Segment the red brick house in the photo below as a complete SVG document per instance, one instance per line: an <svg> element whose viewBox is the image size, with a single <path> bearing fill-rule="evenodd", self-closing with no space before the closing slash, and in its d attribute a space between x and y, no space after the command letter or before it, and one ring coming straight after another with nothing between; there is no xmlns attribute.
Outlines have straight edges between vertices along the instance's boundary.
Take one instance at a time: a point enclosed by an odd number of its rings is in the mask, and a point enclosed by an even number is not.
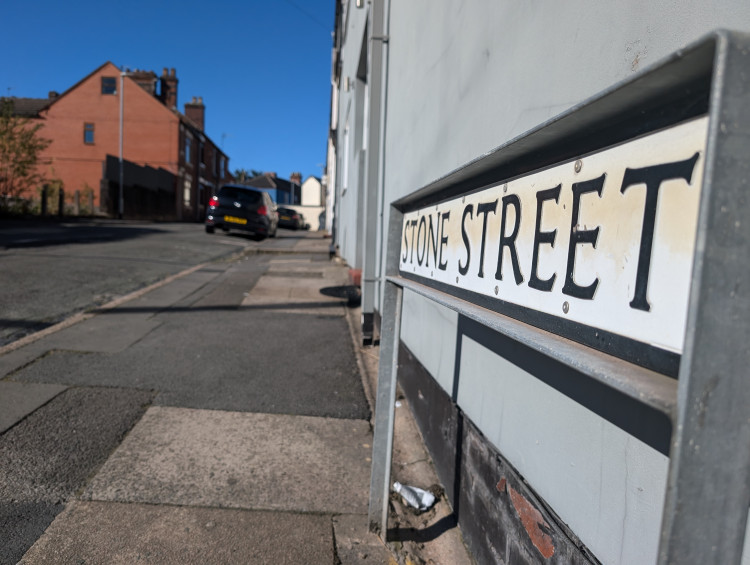
<svg viewBox="0 0 750 565"><path fill-rule="evenodd" d="M36 115L45 125L40 134L53 141L43 154L44 174L62 180L67 195L79 190L93 189L96 205L105 204L108 213L117 213L117 207L105 190L105 184L112 188L112 174L102 173L109 154L110 164L120 157L120 139L122 122L123 160L139 166L171 173L173 187L168 187L174 199L174 218L182 220L202 220L208 200L220 184L231 179L227 157L204 132L205 105L199 97L186 104L184 114L177 110L177 78L174 69L164 69L161 78L151 71L122 72L108 61L59 96L52 91L48 104ZM106 175L110 181L101 182ZM125 199L129 197L126 184Z"/></svg>

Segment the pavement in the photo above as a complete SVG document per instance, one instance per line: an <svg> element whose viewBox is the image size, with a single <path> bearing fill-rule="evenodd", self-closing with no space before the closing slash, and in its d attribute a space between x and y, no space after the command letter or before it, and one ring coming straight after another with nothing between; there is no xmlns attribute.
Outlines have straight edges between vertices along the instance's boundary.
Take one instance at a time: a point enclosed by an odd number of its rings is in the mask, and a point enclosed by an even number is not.
<svg viewBox="0 0 750 565"><path fill-rule="evenodd" d="M169 563L440 564L472 564L407 404L403 397L397 402L392 479L438 493L436 506L419 514L392 493L387 542L367 530L368 503L375 390L377 386L378 346L362 346L358 331L360 312L348 287L348 266L328 256L330 240L313 231L298 238L292 247L275 250L261 266L246 257L267 252L263 246L248 247L243 255L193 268L0 349L0 463L0 524L8 537L0 547L0 563ZM303 379L294 379L280 360L296 351L304 351ZM226 367L217 365L216 351L226 351Z"/></svg>

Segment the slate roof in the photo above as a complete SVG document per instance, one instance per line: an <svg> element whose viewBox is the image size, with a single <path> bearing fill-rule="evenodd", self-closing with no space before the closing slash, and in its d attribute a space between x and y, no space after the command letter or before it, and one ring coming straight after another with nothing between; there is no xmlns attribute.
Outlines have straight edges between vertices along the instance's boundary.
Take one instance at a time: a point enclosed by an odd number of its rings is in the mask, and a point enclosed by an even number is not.
<svg viewBox="0 0 750 565"><path fill-rule="evenodd" d="M246 185L257 188L278 189L287 192L292 192L292 183L288 180L273 176L267 173L252 178L247 181Z"/></svg>
<svg viewBox="0 0 750 565"><path fill-rule="evenodd" d="M47 98L31 98L3 97L2 100L12 100L14 111L14 115L22 117L34 117L38 116L39 112L49 104L51 100Z"/></svg>

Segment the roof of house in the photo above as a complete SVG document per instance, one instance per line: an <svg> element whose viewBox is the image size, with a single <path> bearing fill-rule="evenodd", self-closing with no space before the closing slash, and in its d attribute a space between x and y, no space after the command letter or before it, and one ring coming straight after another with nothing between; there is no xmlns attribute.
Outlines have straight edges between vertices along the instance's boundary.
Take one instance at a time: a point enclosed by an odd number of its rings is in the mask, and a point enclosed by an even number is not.
<svg viewBox="0 0 750 565"><path fill-rule="evenodd" d="M277 189L288 192L292 192L292 184L289 180L278 177L271 173L264 173L246 181L246 185L257 188L264 188Z"/></svg>
<svg viewBox="0 0 750 565"><path fill-rule="evenodd" d="M10 100L13 104L13 114L17 116L26 117L34 117L38 115L40 111L50 103L50 99L46 98L29 98L5 97L1 100Z"/></svg>

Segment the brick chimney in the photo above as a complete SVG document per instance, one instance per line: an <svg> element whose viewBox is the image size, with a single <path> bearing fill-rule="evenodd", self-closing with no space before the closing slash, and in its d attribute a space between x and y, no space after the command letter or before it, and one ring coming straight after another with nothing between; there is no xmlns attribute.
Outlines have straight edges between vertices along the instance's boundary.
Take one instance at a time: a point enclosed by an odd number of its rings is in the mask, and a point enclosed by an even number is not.
<svg viewBox="0 0 750 565"><path fill-rule="evenodd" d="M294 172L290 174L290 182L299 185L301 185L302 181L302 174L299 172Z"/></svg>
<svg viewBox="0 0 750 565"><path fill-rule="evenodd" d="M178 80L176 76L175 68L171 68L168 72L167 68L164 68L160 81L161 86L160 99L169 109L177 109L177 90Z"/></svg>
<svg viewBox="0 0 750 565"><path fill-rule="evenodd" d="M193 97L191 102L184 105L184 110L185 116L198 126L201 131L205 129L204 125L205 119L205 107L203 103L202 97Z"/></svg>
<svg viewBox="0 0 750 565"><path fill-rule="evenodd" d="M129 74L130 78L137 83L152 96L156 94L156 88L157 76L153 71L139 70L137 69Z"/></svg>

